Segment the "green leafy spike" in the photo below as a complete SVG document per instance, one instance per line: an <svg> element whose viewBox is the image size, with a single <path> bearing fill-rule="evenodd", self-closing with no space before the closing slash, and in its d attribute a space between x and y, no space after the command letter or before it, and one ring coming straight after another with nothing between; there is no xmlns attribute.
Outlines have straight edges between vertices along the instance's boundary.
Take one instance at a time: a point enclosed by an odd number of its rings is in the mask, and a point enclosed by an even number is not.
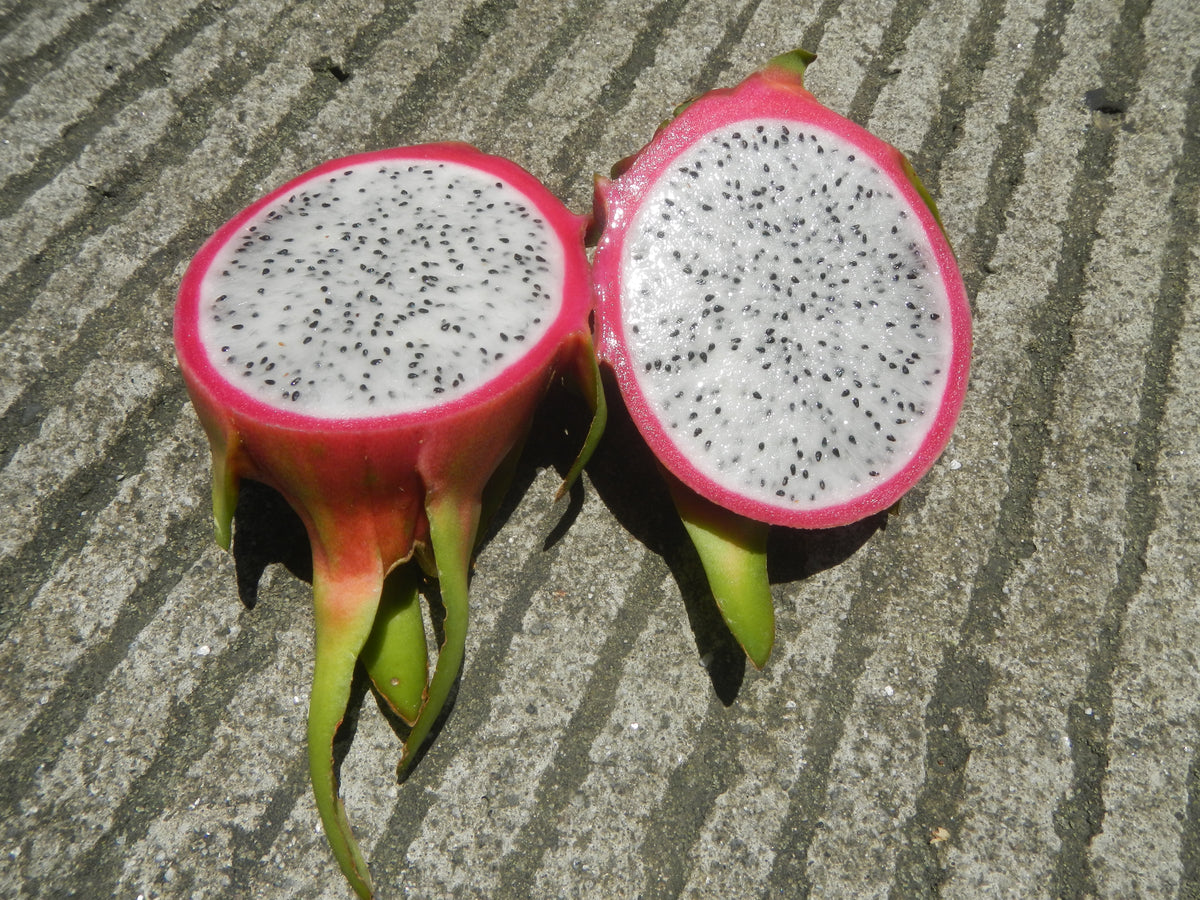
<svg viewBox="0 0 1200 900"><path fill-rule="evenodd" d="M382 570L349 578L314 554L314 577L315 655L307 734L310 777L318 810L333 852L344 875L362 900L371 900L373 893L368 868L350 826L340 794L333 753L333 743L346 711L356 663L371 630L383 584Z"/></svg>
<svg viewBox="0 0 1200 900"><path fill-rule="evenodd" d="M667 480L673 500L699 556L718 607L730 631L756 667L763 668L768 658L774 642L774 611L767 571L767 540L769 527L765 524L739 516L699 496L669 475Z"/></svg>
<svg viewBox="0 0 1200 900"><path fill-rule="evenodd" d="M480 502L473 498L466 499L450 494L431 497L427 505L431 541L445 614L443 625L444 638L438 654L434 672L426 691L425 700L406 740L397 772L400 777L405 773L441 712L462 664L469 613L468 599L469 565L480 518Z"/></svg>
<svg viewBox="0 0 1200 900"><path fill-rule="evenodd" d="M798 48L775 57L770 60L765 68L766 71L777 70L784 70L802 81L807 68L816 58L816 54L801 48Z"/></svg>
<svg viewBox="0 0 1200 900"><path fill-rule="evenodd" d="M360 657L376 690L385 700L393 712L409 725L415 721L422 705L428 674L428 652L419 594L420 570L416 563L411 561L400 566L387 577L372 630Z"/></svg>
<svg viewBox="0 0 1200 900"><path fill-rule="evenodd" d="M603 384L594 350L588 336L585 350L575 356L575 374L577 382L585 397L593 414L588 433L573 464L558 490L555 499L559 499L566 494L577 479L590 459L604 432L607 421L607 407Z"/></svg>
<svg viewBox="0 0 1200 900"><path fill-rule="evenodd" d="M224 550L230 550L232 535L232 522L239 494L239 480L235 470L235 458L226 448L223 443L219 446L215 441L212 448L212 508L216 543Z"/></svg>

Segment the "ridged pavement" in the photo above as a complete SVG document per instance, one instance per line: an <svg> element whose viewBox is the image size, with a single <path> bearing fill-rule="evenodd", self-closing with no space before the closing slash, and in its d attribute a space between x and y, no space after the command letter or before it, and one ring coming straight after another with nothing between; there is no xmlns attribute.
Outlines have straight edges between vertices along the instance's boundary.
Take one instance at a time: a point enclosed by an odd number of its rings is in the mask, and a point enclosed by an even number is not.
<svg viewBox="0 0 1200 900"><path fill-rule="evenodd" d="M590 208L591 176L639 147L679 100L738 80L775 54L801 45L819 54L807 81L818 97L906 151L937 199L974 303L977 344L970 393L952 446L895 517L825 534L777 535L771 553L780 638L763 673L742 666L716 622L701 574L649 465L619 414L579 490L556 506L550 500L583 420L567 394L552 396L499 521L476 561L466 663L453 711L408 782L394 781L399 742L366 693L343 770L345 796L383 898L1200 898L1200 244L1200 6L1190 0L691 0L564 2L192 0L0 0L0 898L348 898L318 825L302 757L312 629L302 536L268 493L249 491L236 559L211 544L206 447L175 368L169 329L174 292L190 254L223 220L266 190L326 158L396 144L456 138L520 161L577 211Z"/></svg>

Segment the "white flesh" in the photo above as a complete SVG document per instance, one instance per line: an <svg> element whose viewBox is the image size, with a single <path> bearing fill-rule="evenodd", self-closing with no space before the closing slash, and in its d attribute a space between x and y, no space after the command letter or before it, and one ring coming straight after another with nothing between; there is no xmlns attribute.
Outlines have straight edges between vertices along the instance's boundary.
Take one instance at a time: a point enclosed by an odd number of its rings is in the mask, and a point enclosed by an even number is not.
<svg viewBox="0 0 1200 900"><path fill-rule="evenodd" d="M623 326L639 385L673 441L698 469L735 491L783 509L813 509L843 502L903 470L928 430L945 389L951 344L947 298L927 236L889 179L856 149L832 134L772 120L750 120L731 125L685 151L652 189L629 228L622 258Z"/></svg>
<svg viewBox="0 0 1200 900"><path fill-rule="evenodd" d="M265 210L218 254L203 282L202 338L212 361L235 386L269 404L300 413L329 418L383 415L420 410L461 396L491 380L546 332L560 308L564 266L562 249L555 234L518 190L490 175L457 163L403 161L388 165L378 163L323 176Z"/></svg>

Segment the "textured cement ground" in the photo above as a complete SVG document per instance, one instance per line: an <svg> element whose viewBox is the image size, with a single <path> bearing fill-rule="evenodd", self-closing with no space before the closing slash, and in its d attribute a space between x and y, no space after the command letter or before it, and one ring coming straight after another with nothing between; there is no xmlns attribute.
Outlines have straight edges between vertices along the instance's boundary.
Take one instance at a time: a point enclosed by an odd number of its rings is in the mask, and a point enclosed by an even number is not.
<svg viewBox="0 0 1200 900"><path fill-rule="evenodd" d="M0 896L7 898L347 898L309 797L302 743L311 650L304 539L271 494L250 491L240 509L237 557L221 554L209 538L207 452L174 366L168 323L185 262L215 226L265 190L325 158L380 146L456 137L520 161L578 211L590 207L590 176L641 145L677 100L741 78L771 55L801 45L820 53L808 83L823 100L906 150L938 199L976 308L977 350L969 399L951 448L895 518L826 534L781 534L771 550L780 639L766 671L747 670L730 651L682 533L620 416L577 493L556 507L550 497L580 421L565 397L552 398L508 504L477 562L467 659L456 704L431 749L404 785L392 774L400 743L366 693L343 770L347 801L384 897L459 898L1194 898L1200 896L1200 619L1196 607L1200 389L1200 6L1192 0L691 0L563 2L192 0L0 0Z"/></svg>

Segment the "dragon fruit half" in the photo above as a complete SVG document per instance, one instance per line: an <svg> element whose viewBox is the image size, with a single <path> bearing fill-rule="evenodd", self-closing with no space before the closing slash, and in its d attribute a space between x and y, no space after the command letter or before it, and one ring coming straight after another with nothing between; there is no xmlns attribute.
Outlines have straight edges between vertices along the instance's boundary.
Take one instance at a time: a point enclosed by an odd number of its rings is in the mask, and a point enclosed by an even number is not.
<svg viewBox="0 0 1200 900"><path fill-rule="evenodd" d="M587 220L569 213L541 183L516 165L461 144L431 144L348 157L324 164L264 197L226 223L201 249L183 278L174 319L177 354L191 398L211 442L214 474L213 501L217 540L228 548L239 479L249 477L276 488L299 514L311 540L315 613L315 659L308 728L309 762L316 802L336 857L359 896L370 897L370 878L339 797L332 744L348 703L353 671L360 658L380 693L411 726L400 767L412 760L443 705L462 661L467 615L468 568L486 495L511 468L539 400L558 371L575 373L596 415L567 483L577 475L604 428L603 397L589 330L590 289L583 237ZM425 625L417 598L418 564L438 580L445 613L443 643L428 679Z"/></svg>
<svg viewBox="0 0 1200 900"><path fill-rule="evenodd" d="M756 665L763 666L773 642L774 618L765 564L768 524L808 529L845 525L890 507L930 468L947 443L967 389L971 314L961 277L932 202L900 152L819 103L802 85L812 54L798 50L778 57L734 89L713 91L679 108L643 150L597 181L596 218L600 236L593 263L600 356L615 372L624 401L662 468L729 628Z"/></svg>

